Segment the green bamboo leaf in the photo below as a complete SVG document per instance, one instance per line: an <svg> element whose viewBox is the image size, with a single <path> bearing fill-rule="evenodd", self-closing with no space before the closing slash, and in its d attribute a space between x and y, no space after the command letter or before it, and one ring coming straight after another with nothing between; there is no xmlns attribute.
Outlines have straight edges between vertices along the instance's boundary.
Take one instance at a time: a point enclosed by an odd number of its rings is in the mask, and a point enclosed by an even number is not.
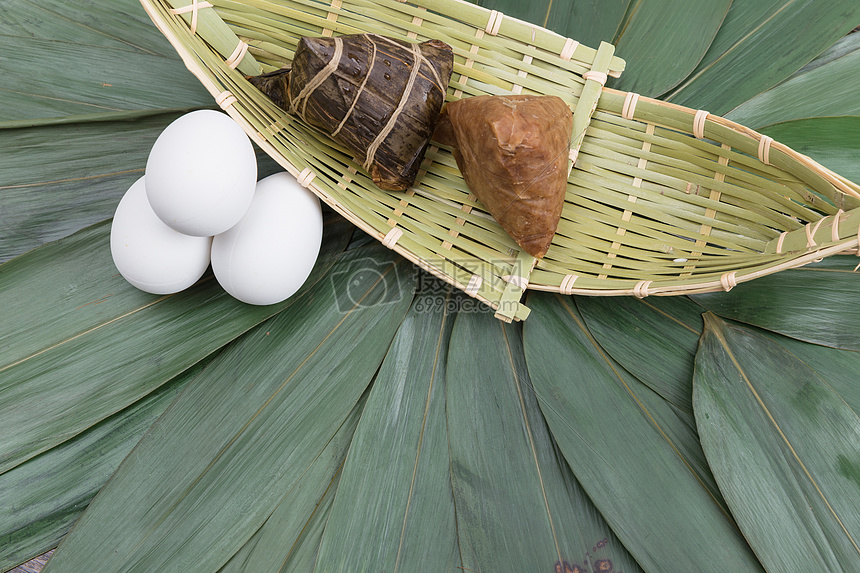
<svg viewBox="0 0 860 573"><path fill-rule="evenodd" d="M116 49L33 38L0 36L0 48L5 53L16 53L18 57L6 58L4 64L4 105L0 115L0 121L27 118L41 118L101 112L146 109L172 109L212 104L211 98L177 60L126 49ZM156 89L169 84L170 89Z"/></svg>
<svg viewBox="0 0 860 573"><path fill-rule="evenodd" d="M860 49L860 36L855 28L853 32L842 38L809 63L787 78L787 81L830 63Z"/></svg>
<svg viewBox="0 0 860 573"><path fill-rule="evenodd" d="M142 176L149 152L157 137L168 124L183 114L199 108L188 109L103 113L35 121L25 120L0 123L0 155L6 159L0 163L0 263L46 242L62 238L85 227L112 216L122 196L134 182ZM258 173L259 178L284 169L257 149Z"/></svg>
<svg viewBox="0 0 860 573"><path fill-rule="evenodd" d="M451 489L445 409L445 363L453 318L449 314L449 304L457 302L439 281L438 288L417 297L410 312L400 326L376 378L344 466L331 515L323 536L316 565L317 571L453 571L459 563L453 499Z"/></svg>
<svg viewBox="0 0 860 573"><path fill-rule="evenodd" d="M327 525L339 483L340 472L332 480L330 485L314 512L303 528L300 536L292 548L287 559L276 573L296 572L310 573L314 570L321 539Z"/></svg>
<svg viewBox="0 0 860 573"><path fill-rule="evenodd" d="M860 49L855 49L844 56L791 79L749 100L726 114L727 118L751 127L758 128L781 122L819 117L860 115L860 107L856 95L860 85L857 71L860 67ZM821 85L826 85L828 90L821 92Z"/></svg>
<svg viewBox="0 0 860 573"><path fill-rule="evenodd" d="M117 273L110 255L108 221L86 229L66 239L35 249L0 266L0 411L0 419L16 431L0 434L0 474L64 441L131 404L260 322L292 304L297 296L277 305L261 307L246 305L227 295L211 275L190 289L174 295L156 296L135 289ZM320 280L345 245L352 227L334 215L324 229L325 239L316 268L303 289Z"/></svg>
<svg viewBox="0 0 860 573"><path fill-rule="evenodd" d="M860 412L860 386L857 382L857 374L860 370L860 352L851 350L845 350L812 344L764 330L757 330L763 335L771 338L802 361L824 379L831 388L856 412Z"/></svg>
<svg viewBox="0 0 860 573"><path fill-rule="evenodd" d="M585 45L596 48L601 41L613 42L622 24L632 0L578 0L574 2L568 1L548 0L524 2L517 0L470 0L472 3L499 11L506 15L547 28L567 37L573 38Z"/></svg>
<svg viewBox="0 0 860 573"><path fill-rule="evenodd" d="M112 215L121 195L142 173L149 147L159 132L177 113L214 105L211 97L187 69L163 35L154 27L137 0L119 0L109 3L88 0L71 4L59 0L0 2L0 53L5 53L0 95L4 105L0 111L0 155L8 159L0 164L0 263L50 240L56 240Z"/></svg>
<svg viewBox="0 0 860 573"><path fill-rule="evenodd" d="M314 569L322 536L328 523L329 517L339 483L342 466L337 469L331 480L322 483L324 490L306 520L299 519L280 503L275 513L282 513L285 522L291 530L299 525L299 536L288 546L271 547L265 541L277 543L286 537L273 532L274 526L267 525L275 516L270 517L264 525L218 573L249 572L269 571L273 573L292 572L311 573ZM262 554L266 563L274 563L272 567L265 569L255 569ZM275 554L280 555L282 559L275 564ZM263 535L269 535L266 541L263 540Z"/></svg>
<svg viewBox="0 0 860 573"><path fill-rule="evenodd" d="M668 101L694 108L704 109L720 115L784 80L844 36L860 23L860 4L853 0L734 0L722 27L699 65L681 85L666 97ZM764 125L742 117L732 116L733 120L750 127ZM833 79L827 79L828 90L837 87ZM833 100L829 92L822 100ZM660 63L671 61L663 58Z"/></svg>
<svg viewBox="0 0 860 573"><path fill-rule="evenodd" d="M653 97L663 94L677 85L689 75L704 56L726 16L732 0L689 0L683 3L672 0L637 0L631 4L628 16L616 39L617 55L626 60L627 66L621 78L612 82L612 87Z"/></svg>
<svg viewBox="0 0 860 573"><path fill-rule="evenodd" d="M191 107L202 104L211 105L211 97L183 64L164 38L159 38L141 7L132 0L123 0L109 4L93 2L73 6L56 0L28 2L3 2L3 19L0 24L0 52L5 54L2 92L4 105L0 111L0 121L41 118L109 111Z"/></svg>
<svg viewBox="0 0 860 573"><path fill-rule="evenodd" d="M702 307L685 297L651 297L647 299L592 297L578 297L575 304L591 334L617 365L618 371L625 370L632 375L626 382L662 431L675 446L698 478L719 504L726 508L700 445L693 415L692 400L692 380L694 359L702 329ZM642 388L637 388L642 383L657 395Z"/></svg>
<svg viewBox="0 0 860 573"><path fill-rule="evenodd" d="M797 120L775 124L759 129L765 134L801 153L808 156L835 172L853 181L860 181L860 140L857 135L860 131L860 115L856 116L825 117Z"/></svg>
<svg viewBox="0 0 860 573"><path fill-rule="evenodd" d="M410 305L414 276L411 268L382 246L371 249L356 249L346 252L329 274L329 280L321 281L297 299L290 309L259 326L225 350L186 389L144 437L97 496L54 554L45 571L214 571L224 565L264 523L277 504L309 468L354 409L383 358L396 329Z"/></svg>
<svg viewBox="0 0 860 573"><path fill-rule="evenodd" d="M609 355L625 369L680 410L692 414L692 378L694 358L702 328L702 308L685 297L651 297L644 299L629 297L580 297L575 302L593 336Z"/></svg>
<svg viewBox="0 0 860 573"><path fill-rule="evenodd" d="M599 299L608 302L619 303L623 301L639 303L638 313L634 310L628 318L633 318L637 326L631 324L628 330L607 331L602 325L595 330L603 335L599 339L589 330L596 343L606 355L607 364L617 373L639 405L680 456L715 501L728 513L728 509L721 497L700 445L692 409L692 378L694 358L702 328L702 308L684 297L659 297L647 301L639 299ZM665 355L663 364L641 365L649 358L637 354L631 349L620 347L614 338L622 338L629 341L632 348L636 346L636 338L646 348L652 345L655 353ZM657 381L661 377L674 378L677 389L686 389L686 403L675 404L658 391L667 384ZM640 329L643 324L653 324L653 328L671 338L674 349L661 347L659 342ZM592 297L576 297L574 303L586 325L591 329L582 308L591 305ZM592 308L592 324L605 324L606 318L594 319L595 313ZM605 340L621 359L617 359L603 344ZM647 382L636 377L637 371L649 377ZM613 316L612 312L606 310L606 315ZM632 370L625 368L628 363Z"/></svg>
<svg viewBox="0 0 860 573"><path fill-rule="evenodd" d="M603 41L610 43L614 43L633 0L578 0L574 2L551 1L545 26L563 35L573 38L587 46L596 47Z"/></svg>
<svg viewBox="0 0 860 573"><path fill-rule="evenodd" d="M245 573L280 570L284 564L302 558L297 556L304 535L311 524L318 519L322 506L331 503L330 499L337 489L344 459L365 406L367 393L365 394L331 440L298 481L277 504L275 509L262 526L228 562L220 569L218 573ZM318 536L314 545L319 546Z"/></svg>
<svg viewBox="0 0 860 573"><path fill-rule="evenodd" d="M756 129L775 123L807 118L846 115L860 115L860 104L856 95L860 86L860 48L855 44L853 49L826 64L814 67L773 88L757 95L749 94L747 100L735 99L735 103L744 102L725 114L728 119ZM844 26L852 27L860 23L860 4L850 2L852 14L848 16L845 22L834 29L842 30ZM831 11L845 2L817 3L821 11ZM804 24L824 37L829 30L814 26L808 22Z"/></svg>
<svg viewBox="0 0 860 573"><path fill-rule="evenodd" d="M721 316L754 325L805 341L832 347L854 350L860 349L860 308L857 304L856 295L860 277L854 270L858 262L855 256L834 256L817 263L767 276L739 285L729 292L694 295L693 299L707 309Z"/></svg>
<svg viewBox="0 0 860 573"><path fill-rule="evenodd" d="M121 197L132 184L143 175L146 159L156 138L169 123L189 110L176 110L172 112L149 114L114 113L115 120L87 116L91 121L80 123L63 123L2 129L0 139L0 153L5 159L0 166L0 261L4 261L46 242L59 239L92 224L112 216Z"/></svg>
<svg viewBox="0 0 860 573"><path fill-rule="evenodd" d="M781 346L749 330L727 324L709 313L696 363L694 405L702 443L721 488L737 522L764 565L771 571L860 571L860 447L860 418L819 375Z"/></svg>
<svg viewBox="0 0 860 573"><path fill-rule="evenodd" d="M4 18L0 23L0 32L4 35L44 39L130 50L178 59L172 46L154 26L136 0L114 0L109 5L95 0L84 0L71 4L56 0L23 0L7 1L2 2Z"/></svg>
<svg viewBox="0 0 860 573"><path fill-rule="evenodd" d="M546 0L527 2L523 2L516 0L469 0L471 3L501 12L505 15L552 29L560 33L558 29L551 27L559 22L550 22L549 17L552 6L552 0Z"/></svg>
<svg viewBox="0 0 860 573"><path fill-rule="evenodd" d="M463 569L471 571L561 571L565 562L575 571L638 571L638 567L585 496L556 448L542 415L525 364L520 327L504 324L485 313L459 312L450 341L447 378L447 408L452 478Z"/></svg>
<svg viewBox="0 0 860 573"><path fill-rule="evenodd" d="M54 548L83 512L90 501L141 437L191 379L199 373L207 361L201 362L124 410L99 423L66 442L31 459L0 476L0 548L0 571L4 571ZM38 410L30 413L38 418Z"/></svg>
<svg viewBox="0 0 860 573"><path fill-rule="evenodd" d="M721 504L721 500L694 469L694 463L673 438L674 431L664 422L669 416L659 411L661 402L648 397L649 389L631 383L630 377L610 360L589 334L570 298L542 295L528 297L532 312L524 327L525 350L530 374L540 405L555 438L578 479L605 519L643 569L654 572L761 571L760 565Z"/></svg>

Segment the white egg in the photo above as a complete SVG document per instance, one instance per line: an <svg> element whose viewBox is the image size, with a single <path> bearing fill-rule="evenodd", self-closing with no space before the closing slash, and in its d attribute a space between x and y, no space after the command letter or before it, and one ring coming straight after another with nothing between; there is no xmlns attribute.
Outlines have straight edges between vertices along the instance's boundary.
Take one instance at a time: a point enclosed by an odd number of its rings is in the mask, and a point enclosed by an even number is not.
<svg viewBox="0 0 860 573"><path fill-rule="evenodd" d="M144 291L155 294L168 294L178 292L194 284L203 274L209 265L210 257L211 237L197 237L184 235L170 228L159 219L150 207L145 190L145 184L143 176L133 184L121 199L112 222L110 240L111 252L115 266L126 280L134 286Z"/></svg>
<svg viewBox="0 0 860 573"><path fill-rule="evenodd" d="M236 224L246 212L252 200L257 178L256 156L249 138L238 124L224 113L211 110L199 110L185 115L172 122L158 137L149 154L145 170L147 196L154 212L170 227L185 234L197 236L211 236L225 231Z"/></svg>
<svg viewBox="0 0 860 573"><path fill-rule="evenodd" d="M213 271L219 283L232 296L246 303L258 305L273 304L285 300L298 291L309 275L318 257L322 238L322 212L318 198L301 185L289 173L281 172L263 179L257 185L253 201L247 213L235 227L213 238L211 258Z"/></svg>

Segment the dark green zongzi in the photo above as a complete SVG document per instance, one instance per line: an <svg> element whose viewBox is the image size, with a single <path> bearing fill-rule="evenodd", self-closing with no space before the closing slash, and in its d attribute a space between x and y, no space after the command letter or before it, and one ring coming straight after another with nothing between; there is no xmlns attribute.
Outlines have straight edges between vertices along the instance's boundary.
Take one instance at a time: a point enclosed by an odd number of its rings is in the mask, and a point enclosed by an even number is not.
<svg viewBox="0 0 860 573"><path fill-rule="evenodd" d="M377 187L388 190L405 190L413 185L443 104L453 66L452 48L439 39L413 44L373 34L362 34L338 37L301 38L291 67L248 79L282 108L321 129L350 151L369 173Z"/></svg>

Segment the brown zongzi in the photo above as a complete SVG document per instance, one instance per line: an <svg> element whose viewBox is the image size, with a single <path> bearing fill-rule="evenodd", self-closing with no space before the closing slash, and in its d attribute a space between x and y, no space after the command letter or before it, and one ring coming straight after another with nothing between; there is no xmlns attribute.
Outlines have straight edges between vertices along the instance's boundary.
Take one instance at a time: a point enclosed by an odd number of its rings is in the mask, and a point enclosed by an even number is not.
<svg viewBox="0 0 860 573"><path fill-rule="evenodd" d="M453 66L453 53L450 46L439 40L413 44L373 34L361 34L340 37L300 38L291 67L248 79L279 106L324 131L354 154L371 176L376 185L385 190L405 190L413 185L444 101Z"/></svg>
<svg viewBox="0 0 860 573"><path fill-rule="evenodd" d="M477 96L448 103L443 110L433 138L440 144L453 146L455 159L468 187L511 237L528 253L539 258L546 254L558 225L564 201L568 172L569 150L572 128L572 113L562 99L553 96L511 95L507 96Z"/></svg>

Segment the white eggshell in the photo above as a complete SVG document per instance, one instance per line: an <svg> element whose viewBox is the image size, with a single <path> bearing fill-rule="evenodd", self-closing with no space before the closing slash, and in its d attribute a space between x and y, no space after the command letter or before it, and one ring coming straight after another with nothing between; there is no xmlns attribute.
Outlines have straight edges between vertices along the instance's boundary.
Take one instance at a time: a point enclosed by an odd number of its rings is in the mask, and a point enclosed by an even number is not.
<svg viewBox="0 0 860 573"><path fill-rule="evenodd" d="M265 178L258 183L252 204L244 217L235 227L213 238L211 258L213 271L219 283L232 296L248 304L263 305L281 302L297 292L308 277L318 256L322 238L322 212L318 198L300 185L290 173L282 172Z"/></svg>
<svg viewBox="0 0 860 573"><path fill-rule="evenodd" d="M172 122L158 137L149 154L145 172L147 196L154 212L170 227L185 234L197 236L211 236L225 231L236 224L246 212L253 197L257 176L256 157L250 140L238 124L224 113L211 110L199 110L185 115Z"/></svg>
<svg viewBox="0 0 860 573"><path fill-rule="evenodd" d="M178 292L194 284L203 274L209 265L210 257L211 237L196 237L184 235L165 225L155 214L147 201L143 176L133 184L121 199L112 222L110 240L111 252L115 266L127 281L141 290L155 294L168 294Z"/></svg>

